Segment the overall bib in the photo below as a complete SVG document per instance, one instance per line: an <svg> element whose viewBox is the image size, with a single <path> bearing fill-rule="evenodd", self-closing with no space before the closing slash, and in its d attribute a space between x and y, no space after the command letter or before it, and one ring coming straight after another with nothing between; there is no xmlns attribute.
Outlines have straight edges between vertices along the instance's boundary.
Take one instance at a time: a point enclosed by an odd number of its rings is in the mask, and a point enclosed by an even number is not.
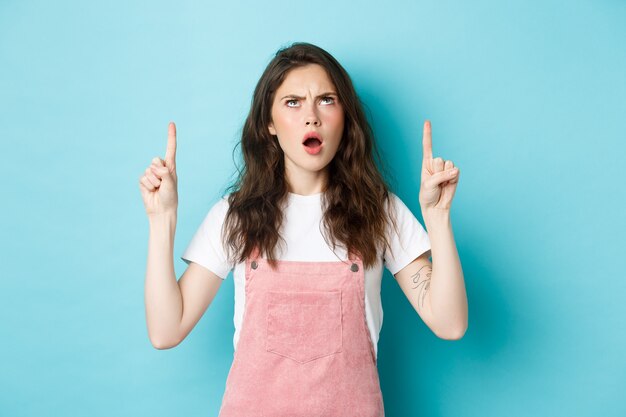
<svg viewBox="0 0 626 417"><path fill-rule="evenodd" d="M279 261L275 270L255 251L245 264L245 306L241 332L227 380L219 417L385 417L374 348L366 323L364 303L364 270L361 258L351 256L349 261L321 262Z"/></svg>

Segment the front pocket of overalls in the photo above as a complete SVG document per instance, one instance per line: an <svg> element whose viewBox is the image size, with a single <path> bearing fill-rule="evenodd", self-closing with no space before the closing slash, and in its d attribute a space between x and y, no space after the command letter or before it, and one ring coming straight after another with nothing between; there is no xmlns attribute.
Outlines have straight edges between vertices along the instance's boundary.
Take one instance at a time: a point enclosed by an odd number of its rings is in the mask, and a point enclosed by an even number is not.
<svg viewBox="0 0 626 417"><path fill-rule="evenodd" d="M341 291L333 291L279 292L268 291L267 317L266 350L302 363L341 352L342 348L342 320Z"/></svg>

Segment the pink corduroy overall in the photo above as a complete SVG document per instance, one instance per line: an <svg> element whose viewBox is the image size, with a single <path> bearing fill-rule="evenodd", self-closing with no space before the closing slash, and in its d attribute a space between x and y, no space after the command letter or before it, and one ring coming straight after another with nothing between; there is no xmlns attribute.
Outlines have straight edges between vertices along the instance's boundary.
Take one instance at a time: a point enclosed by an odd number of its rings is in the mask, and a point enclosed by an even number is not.
<svg viewBox="0 0 626 417"><path fill-rule="evenodd" d="M364 303L364 270L361 258L349 256L349 261L319 262L279 261L275 271L255 250L253 256L245 261L245 306L241 333L227 380L219 417L385 417L374 348L366 323Z"/></svg>

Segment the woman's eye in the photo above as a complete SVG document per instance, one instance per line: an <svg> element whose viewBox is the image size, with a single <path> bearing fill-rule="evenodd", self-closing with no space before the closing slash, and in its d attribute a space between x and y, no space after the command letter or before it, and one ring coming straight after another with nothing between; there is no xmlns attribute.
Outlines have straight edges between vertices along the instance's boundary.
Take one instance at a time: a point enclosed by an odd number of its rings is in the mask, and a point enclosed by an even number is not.
<svg viewBox="0 0 626 417"><path fill-rule="evenodd" d="M322 98L322 102L326 102L326 104L330 104L334 103L334 98L329 96Z"/></svg>
<svg viewBox="0 0 626 417"><path fill-rule="evenodd" d="M297 104L297 100L291 99L286 101L286 105L289 107L295 107Z"/></svg>

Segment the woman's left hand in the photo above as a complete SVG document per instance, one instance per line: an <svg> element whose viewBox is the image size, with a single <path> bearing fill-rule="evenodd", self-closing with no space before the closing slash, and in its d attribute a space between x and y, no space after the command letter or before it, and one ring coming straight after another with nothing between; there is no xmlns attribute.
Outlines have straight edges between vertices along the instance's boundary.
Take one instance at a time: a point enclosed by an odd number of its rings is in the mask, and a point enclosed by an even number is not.
<svg viewBox="0 0 626 417"><path fill-rule="evenodd" d="M424 123L423 138L423 158L421 174L421 183L419 195L419 201L423 212L430 209L450 210L451 203L455 193L460 173L459 171L450 160L444 160L439 157L433 159L432 152L432 148L431 125L429 120Z"/></svg>

